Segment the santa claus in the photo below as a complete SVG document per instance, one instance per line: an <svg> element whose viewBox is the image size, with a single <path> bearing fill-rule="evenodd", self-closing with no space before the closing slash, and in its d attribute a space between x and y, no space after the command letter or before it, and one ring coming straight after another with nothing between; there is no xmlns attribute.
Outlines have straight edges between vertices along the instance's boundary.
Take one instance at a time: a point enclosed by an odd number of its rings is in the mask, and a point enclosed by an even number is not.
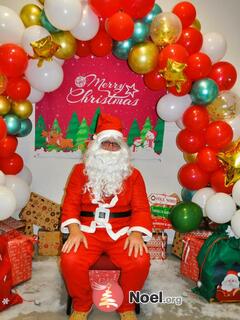
<svg viewBox="0 0 240 320"><path fill-rule="evenodd" d="M225 291L230 292L234 290L235 289L239 289L240 285L239 279L238 277L238 273L234 271L230 270L231 271L228 271L226 276L222 282L221 285L221 289Z"/></svg>
<svg viewBox="0 0 240 320"><path fill-rule="evenodd" d="M151 239L152 224L149 206L143 179L139 171L133 167L130 161L129 149L123 138L121 121L117 118L106 114L101 114L99 118L95 136L93 140L89 145L84 157L83 163L76 165L71 174L66 189L62 210L62 223L61 228L62 232L69 232L69 236L63 247L61 257L61 267L68 291L73 299L73 311L70 320L86 320L92 305L92 294L89 279L89 269L98 259L103 252L107 254L115 265L121 269L120 284L124 294L123 304L118 309L121 319L128 320L137 319L134 310L135 306L129 302L129 291L137 291L141 290L149 272L150 262L148 251L144 242Z"/></svg>

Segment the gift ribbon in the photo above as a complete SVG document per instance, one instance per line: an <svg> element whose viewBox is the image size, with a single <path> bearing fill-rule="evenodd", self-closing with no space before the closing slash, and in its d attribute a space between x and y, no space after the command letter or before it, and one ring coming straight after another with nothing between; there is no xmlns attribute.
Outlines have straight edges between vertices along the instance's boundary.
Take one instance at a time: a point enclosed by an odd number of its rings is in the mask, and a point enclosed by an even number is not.
<svg viewBox="0 0 240 320"><path fill-rule="evenodd" d="M184 246L182 257L182 259L184 262L185 263L186 263L189 256L190 250L190 243L189 245L190 239L188 238L187 240L183 240Z"/></svg>

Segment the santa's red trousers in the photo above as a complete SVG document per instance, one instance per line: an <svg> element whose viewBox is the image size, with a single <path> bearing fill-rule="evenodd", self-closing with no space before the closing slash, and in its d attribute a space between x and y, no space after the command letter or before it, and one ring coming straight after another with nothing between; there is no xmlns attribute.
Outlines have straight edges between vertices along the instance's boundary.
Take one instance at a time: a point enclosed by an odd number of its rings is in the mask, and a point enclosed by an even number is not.
<svg viewBox="0 0 240 320"><path fill-rule="evenodd" d="M122 304L117 311L120 312L134 310L135 306L134 304L130 304L128 300L129 291L136 291L141 290L149 272L150 264L149 254L144 253L142 256L134 257L134 251L130 257L128 255L128 247L125 251L123 248L127 235L121 237L115 241L110 238L105 229L98 228L94 234L84 233L88 242L88 249L86 249L82 243L75 254L72 249L69 253L61 253L61 267L63 276L69 293L73 300L73 309L76 311L80 311L84 312L89 311L93 303L92 298L92 291L89 279L89 269L99 258L104 251L110 258L113 263L121 270L119 283L124 293L124 299Z"/></svg>

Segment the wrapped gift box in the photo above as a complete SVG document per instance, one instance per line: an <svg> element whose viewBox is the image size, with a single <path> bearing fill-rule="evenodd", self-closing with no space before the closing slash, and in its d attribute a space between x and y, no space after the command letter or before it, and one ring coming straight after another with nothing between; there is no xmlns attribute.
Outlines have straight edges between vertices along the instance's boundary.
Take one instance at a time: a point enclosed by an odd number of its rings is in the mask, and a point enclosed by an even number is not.
<svg viewBox="0 0 240 320"><path fill-rule="evenodd" d="M30 279L32 274L32 265L33 245L34 241L33 237L27 236L15 230L3 234L3 237L7 240L8 244L8 252L11 264L12 272L12 285L15 286L20 283Z"/></svg>
<svg viewBox="0 0 240 320"><path fill-rule="evenodd" d="M9 217L9 218L2 221L0 221L0 234L3 234L12 230L24 231L25 227L25 223L23 221L14 219L13 217Z"/></svg>
<svg viewBox="0 0 240 320"><path fill-rule="evenodd" d="M194 281L197 282L199 278L199 265L198 267L197 257L204 242L209 236L212 233L208 231L196 231L193 233L185 234L183 240L184 246L182 256L181 266L180 268L181 274Z"/></svg>
<svg viewBox="0 0 240 320"><path fill-rule="evenodd" d="M120 270L90 270L89 273L89 277L92 288L94 288L96 284L101 285L103 285L115 281L113 282L117 282L119 278L120 274Z"/></svg>
<svg viewBox="0 0 240 320"><path fill-rule="evenodd" d="M150 259L153 260L165 260L167 256L167 234L163 232L159 232L161 233L154 233L152 239L147 243L148 251L149 249Z"/></svg>
<svg viewBox="0 0 240 320"><path fill-rule="evenodd" d="M36 225L47 231L54 231L59 229L60 221L60 212L61 210L60 205L42 196L35 193L31 193L30 199L27 205L23 209L20 213L20 218L26 222L26 226L25 233L32 236L33 232L32 225Z"/></svg>
<svg viewBox="0 0 240 320"><path fill-rule="evenodd" d="M38 235L38 254L42 256L57 256L60 254L62 246L62 236L60 232L61 231L47 231L39 230Z"/></svg>

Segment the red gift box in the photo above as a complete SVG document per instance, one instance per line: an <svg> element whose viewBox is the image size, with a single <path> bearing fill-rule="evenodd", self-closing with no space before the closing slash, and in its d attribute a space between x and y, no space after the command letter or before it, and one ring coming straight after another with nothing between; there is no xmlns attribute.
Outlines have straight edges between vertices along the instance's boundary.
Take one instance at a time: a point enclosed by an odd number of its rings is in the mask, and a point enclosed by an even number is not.
<svg viewBox="0 0 240 320"><path fill-rule="evenodd" d="M33 237L26 236L15 230L5 233L3 237L7 240L8 244L8 252L11 264L12 272L12 285L13 287L20 283L30 279L32 274L32 265L33 245L34 241Z"/></svg>
<svg viewBox="0 0 240 320"><path fill-rule="evenodd" d="M205 240L209 235L209 233L207 232L202 234L197 237L193 235L185 235L183 240L184 244L184 247L182 257L181 266L180 268L181 274L194 281L197 282L199 278L199 269L197 259L197 257Z"/></svg>
<svg viewBox="0 0 240 320"><path fill-rule="evenodd" d="M23 221L14 219L13 217L9 217L9 218L2 221L0 221L0 234L4 234L12 230L19 229L20 231L25 228L25 223Z"/></svg>
<svg viewBox="0 0 240 320"><path fill-rule="evenodd" d="M151 261L152 260L165 260L167 256L167 235L165 232L161 232L159 233L153 234L152 240L148 241L147 245L149 252Z"/></svg>

